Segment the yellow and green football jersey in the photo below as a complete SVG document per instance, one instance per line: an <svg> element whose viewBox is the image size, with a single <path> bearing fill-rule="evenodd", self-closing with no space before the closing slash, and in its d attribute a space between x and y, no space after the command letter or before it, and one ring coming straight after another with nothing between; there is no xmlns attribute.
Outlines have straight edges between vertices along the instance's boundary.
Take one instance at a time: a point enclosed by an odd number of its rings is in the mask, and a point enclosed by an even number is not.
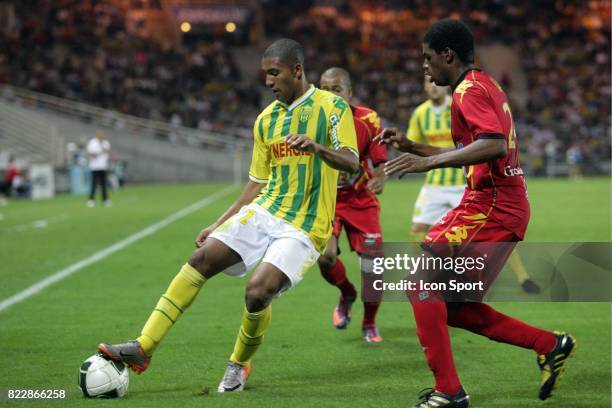
<svg viewBox="0 0 612 408"><path fill-rule="evenodd" d="M322 252L331 233L332 222L335 210L338 171L330 167L317 155L298 151L290 148L285 141L290 134L304 135L331 149L349 148L358 156L358 151L352 113L349 106L345 100L329 92L318 89L311 85L307 92L289 106L279 101L272 102L257 118L254 125L254 143L253 156L249 174L251 180L267 184L254 202L266 209L273 215L284 220L307 234L317 249Z"/></svg>
<svg viewBox="0 0 612 408"><path fill-rule="evenodd" d="M431 100L428 100L417 107L411 117L407 133L407 138L416 142L438 147L455 147L451 134L451 119L450 106L451 100L448 96L443 106L437 107L432 104ZM465 181L463 170L459 168L440 168L431 170L425 174L425 184L436 186L460 186L465 185Z"/></svg>

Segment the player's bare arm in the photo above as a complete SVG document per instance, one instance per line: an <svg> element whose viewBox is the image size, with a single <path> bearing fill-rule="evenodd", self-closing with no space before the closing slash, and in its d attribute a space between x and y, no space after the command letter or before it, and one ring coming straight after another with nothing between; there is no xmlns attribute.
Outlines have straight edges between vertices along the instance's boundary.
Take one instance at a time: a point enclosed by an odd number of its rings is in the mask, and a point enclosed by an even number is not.
<svg viewBox="0 0 612 408"><path fill-rule="evenodd" d="M311 139L305 136L293 134L288 137L286 141L290 148L304 152L308 152L319 155L323 161L331 167L335 169L352 173L358 171L359 167L359 160L356 154L348 148L342 148L338 150L333 150L315 142Z"/></svg>
<svg viewBox="0 0 612 408"><path fill-rule="evenodd" d="M420 156L410 153L405 153L395 159L388 162L385 167L385 174L390 175L396 174L400 177L408 173L416 173L425 172L435 168L452 167L456 167L480 163L506 156L506 143L505 139L480 139L464 148L450 151L441 154L425 157Z"/></svg>
<svg viewBox="0 0 612 408"><path fill-rule="evenodd" d="M390 145L397 150L414 154L423 157L442 154L453 150L453 149L441 147L436 147L415 142L407 138L403 132L396 128L385 128L380 134L376 136L374 140L382 144Z"/></svg>
<svg viewBox="0 0 612 408"><path fill-rule="evenodd" d="M248 204L255 199L265 185L267 183L259 183L249 180L245 186L239 198L211 225L200 232L196 238L195 243L196 247L201 247L206 239L215 229L229 218L238 212L243 206Z"/></svg>

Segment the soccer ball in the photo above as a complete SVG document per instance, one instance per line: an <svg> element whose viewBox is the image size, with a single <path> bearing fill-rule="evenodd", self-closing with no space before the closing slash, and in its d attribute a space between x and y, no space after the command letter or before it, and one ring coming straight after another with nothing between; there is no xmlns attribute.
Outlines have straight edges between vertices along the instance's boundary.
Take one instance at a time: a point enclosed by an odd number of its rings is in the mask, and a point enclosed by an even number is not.
<svg viewBox="0 0 612 408"><path fill-rule="evenodd" d="M86 398L114 398L123 397L127 393L129 382L129 377L127 368L122 362L111 360L101 354L97 354L90 357L81 364L78 384Z"/></svg>

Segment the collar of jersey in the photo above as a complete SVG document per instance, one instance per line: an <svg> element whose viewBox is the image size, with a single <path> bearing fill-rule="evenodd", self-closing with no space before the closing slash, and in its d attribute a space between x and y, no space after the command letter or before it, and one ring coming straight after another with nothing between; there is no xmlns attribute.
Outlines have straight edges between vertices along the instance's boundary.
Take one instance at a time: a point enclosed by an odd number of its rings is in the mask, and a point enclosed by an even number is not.
<svg viewBox="0 0 612 408"><path fill-rule="evenodd" d="M461 74L454 84L451 87L451 89L454 93L455 88L462 82L467 74L471 71L481 71L481 69L477 68L473 67L468 68L461 73Z"/></svg>
<svg viewBox="0 0 612 408"><path fill-rule="evenodd" d="M314 85L310 84L308 89L302 96L295 100L292 104L288 106L284 103L279 101L278 102L281 106L285 108L289 111L291 111L304 102L314 93L315 89Z"/></svg>

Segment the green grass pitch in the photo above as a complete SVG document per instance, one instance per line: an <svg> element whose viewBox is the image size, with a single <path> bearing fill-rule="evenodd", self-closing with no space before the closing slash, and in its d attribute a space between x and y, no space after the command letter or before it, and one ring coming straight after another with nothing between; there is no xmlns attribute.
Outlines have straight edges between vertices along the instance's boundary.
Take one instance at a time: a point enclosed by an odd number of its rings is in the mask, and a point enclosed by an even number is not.
<svg viewBox="0 0 612 408"><path fill-rule="evenodd" d="M218 396L215 391L231 351L240 322L246 280L220 276L207 283L197 299L160 346L148 371L139 377L132 373L128 398L115 401L84 401L76 385L79 364L94 352L99 341L119 342L135 337L163 290L190 254L196 233L220 214L237 195L237 191L90 266L0 313L0 388L61 388L70 390L69 401L36 405L63 406L204 407L341 406L362 407L405 406L415 401L418 391L433 384L417 339L409 304L383 303L378 320L385 341L378 345L366 345L360 338L361 305L355 304L353 323L343 332L331 326L331 311L337 299L337 291L323 281L316 269L311 270L301 285L274 302L273 322L254 361L254 370L244 393ZM218 185L133 186L112 195L114 207L86 209L84 197L63 196L43 202L14 202L0 209L3 218L0 222L0 299L5 299L45 277L76 262L221 189ZM452 341L459 373L475 407L568 407L610 407L610 303L506 303L495 303L500 310L547 329L567 329L579 339L579 347L555 396L544 403L536 399L539 376L533 353L503 345L460 330L452 330ZM529 180L532 219L526 240L536 242L610 241L610 179L602 178L573 183L565 180ZM382 221L386 241L407 241L410 215L421 180L389 182L382 197ZM354 281L358 279L356 259L342 241L343 258Z"/></svg>

